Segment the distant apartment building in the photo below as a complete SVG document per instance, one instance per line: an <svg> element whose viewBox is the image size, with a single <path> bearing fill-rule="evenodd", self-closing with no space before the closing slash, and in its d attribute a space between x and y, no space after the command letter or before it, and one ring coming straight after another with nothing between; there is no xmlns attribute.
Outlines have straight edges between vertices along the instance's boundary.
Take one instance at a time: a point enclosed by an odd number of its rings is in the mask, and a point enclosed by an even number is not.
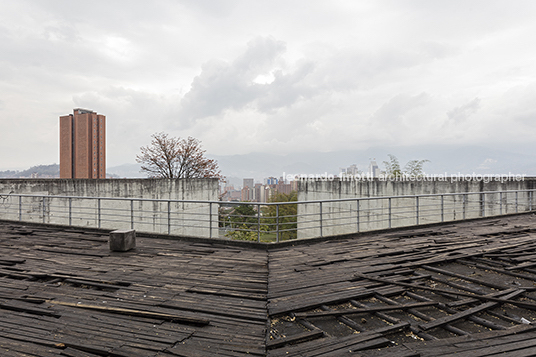
<svg viewBox="0 0 536 357"><path fill-rule="evenodd" d="M275 185L279 182L277 178L273 177L268 177L270 178L265 178L264 180L264 184L267 185Z"/></svg>
<svg viewBox="0 0 536 357"><path fill-rule="evenodd" d="M60 117L60 178L74 178L97 179L106 178L105 124L106 117L90 110L77 108L73 110L73 114L66 115Z"/></svg>
<svg viewBox="0 0 536 357"><path fill-rule="evenodd" d="M254 179L252 178L244 178L243 181L243 187L255 188L254 187Z"/></svg>
<svg viewBox="0 0 536 357"><path fill-rule="evenodd" d="M232 188L224 191L222 195L222 201L240 201L241 199L241 190L236 190L233 188Z"/></svg>
<svg viewBox="0 0 536 357"><path fill-rule="evenodd" d="M243 187L241 191L241 201L255 201L256 197L255 187L253 178L244 178L243 181Z"/></svg>
<svg viewBox="0 0 536 357"><path fill-rule="evenodd" d="M259 202L266 202L269 200L270 194L270 189L268 186L260 184L257 184L255 188L256 194L256 201Z"/></svg>
<svg viewBox="0 0 536 357"><path fill-rule="evenodd" d="M225 193L230 192L235 190L234 185L227 185L223 187L223 192Z"/></svg>
<svg viewBox="0 0 536 357"><path fill-rule="evenodd" d="M292 188L291 184L281 183L277 183L279 184L275 185L275 191L279 193L286 194L290 194L292 190Z"/></svg>
<svg viewBox="0 0 536 357"><path fill-rule="evenodd" d="M233 185L227 185L223 187L223 190L221 198L222 201L240 201L241 197L241 192L240 190L236 190Z"/></svg>
<svg viewBox="0 0 536 357"><path fill-rule="evenodd" d="M341 177L348 176L354 176L360 173L356 164L354 164L346 168L340 168L339 171Z"/></svg>
<svg viewBox="0 0 536 357"><path fill-rule="evenodd" d="M297 182L292 181L287 184L283 178L278 179L271 177L263 181L267 184L263 185L259 184L256 185L256 191L257 195L256 200L258 202L269 202L277 193L286 194L290 194L292 190L297 190Z"/></svg>
<svg viewBox="0 0 536 357"><path fill-rule="evenodd" d="M247 187L243 187L241 191L241 201L254 201L256 200L255 189L254 187L250 187L246 186Z"/></svg>
<svg viewBox="0 0 536 357"><path fill-rule="evenodd" d="M375 178L379 177L381 171L375 160L375 159L371 161L369 167L369 173L370 177Z"/></svg>

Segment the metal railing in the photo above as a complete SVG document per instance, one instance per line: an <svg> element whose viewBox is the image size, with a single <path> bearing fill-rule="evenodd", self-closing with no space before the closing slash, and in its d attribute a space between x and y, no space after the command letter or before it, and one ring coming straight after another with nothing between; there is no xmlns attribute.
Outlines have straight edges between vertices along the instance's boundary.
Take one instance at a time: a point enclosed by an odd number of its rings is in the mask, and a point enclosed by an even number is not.
<svg viewBox="0 0 536 357"><path fill-rule="evenodd" d="M248 240L260 242L279 242L284 240L331 236L374 230L493 216L515 213L533 211L535 190L517 190L513 191L498 191L356 198L272 203L179 200L152 199L14 194L0 195L0 219L74 226L113 229L134 229L144 232L212 238Z"/></svg>

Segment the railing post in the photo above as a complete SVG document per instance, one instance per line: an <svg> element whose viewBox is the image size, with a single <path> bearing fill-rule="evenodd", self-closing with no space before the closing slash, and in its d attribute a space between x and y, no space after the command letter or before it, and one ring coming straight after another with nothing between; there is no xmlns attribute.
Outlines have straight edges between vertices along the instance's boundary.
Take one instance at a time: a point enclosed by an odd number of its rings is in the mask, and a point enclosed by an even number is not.
<svg viewBox="0 0 536 357"><path fill-rule="evenodd" d="M441 195L441 222L444 222L444 195Z"/></svg>
<svg viewBox="0 0 536 357"><path fill-rule="evenodd" d="M462 195L462 209L463 215L462 217L465 221L466 215L466 207L467 195L468 194L464 193Z"/></svg>
<svg viewBox="0 0 536 357"><path fill-rule="evenodd" d="M212 202L210 202L209 205L209 223L209 230L210 230L209 234L209 238L212 238L212 218L213 220L212 211Z"/></svg>
<svg viewBox="0 0 536 357"><path fill-rule="evenodd" d="M518 213L518 192L516 189L515 194L515 212Z"/></svg>
<svg viewBox="0 0 536 357"><path fill-rule="evenodd" d="M172 234L171 233L171 201L167 201L167 221L168 235Z"/></svg>
<svg viewBox="0 0 536 357"><path fill-rule="evenodd" d="M419 196L416 196L416 225L419 225Z"/></svg>
<svg viewBox="0 0 536 357"><path fill-rule="evenodd" d="M131 221L131 229L134 229L134 200L131 199L130 201L130 205Z"/></svg>
<svg viewBox="0 0 536 357"><path fill-rule="evenodd" d="M279 204L276 204L276 242L279 242Z"/></svg>
<svg viewBox="0 0 536 357"><path fill-rule="evenodd" d="M503 191L499 192L500 210L500 215L504 214L503 213L503 205L502 201L503 197L502 196L502 192Z"/></svg>
<svg viewBox="0 0 536 357"><path fill-rule="evenodd" d="M42 221L44 223L46 223L45 217L46 213L46 210L45 206L46 204L45 200L46 202L46 197L43 196L42 199L42 218L43 216Z"/></svg>
<svg viewBox="0 0 536 357"><path fill-rule="evenodd" d="M322 201L321 201L319 206L319 210L320 228L320 237L323 237L323 218L322 205Z"/></svg>
<svg viewBox="0 0 536 357"><path fill-rule="evenodd" d="M73 225L72 224L72 199L73 198L69 197L69 210L68 214L69 218L69 226Z"/></svg>
<svg viewBox="0 0 536 357"><path fill-rule="evenodd" d="M485 193L482 193L482 211L481 213L482 217L485 217Z"/></svg>
<svg viewBox="0 0 536 357"><path fill-rule="evenodd" d="M22 221L22 196L19 196L19 221Z"/></svg>
<svg viewBox="0 0 536 357"><path fill-rule="evenodd" d="M531 191L533 190L529 191L529 211L532 211L532 197L533 191Z"/></svg>
<svg viewBox="0 0 536 357"><path fill-rule="evenodd" d="M98 202L98 228L101 228L101 200L99 197Z"/></svg>
<svg viewBox="0 0 536 357"><path fill-rule="evenodd" d="M257 223L257 233L258 237L257 238L257 242L260 242L261 226L261 217L260 204L257 204L257 214L258 218Z"/></svg>
<svg viewBox="0 0 536 357"><path fill-rule="evenodd" d="M388 227L391 228L392 226L392 221L391 217L392 209L391 203L392 205L391 199L389 196L388 201Z"/></svg>
<svg viewBox="0 0 536 357"><path fill-rule="evenodd" d="M360 232L360 201L358 198L356 201L357 205L356 210L357 208L357 232Z"/></svg>

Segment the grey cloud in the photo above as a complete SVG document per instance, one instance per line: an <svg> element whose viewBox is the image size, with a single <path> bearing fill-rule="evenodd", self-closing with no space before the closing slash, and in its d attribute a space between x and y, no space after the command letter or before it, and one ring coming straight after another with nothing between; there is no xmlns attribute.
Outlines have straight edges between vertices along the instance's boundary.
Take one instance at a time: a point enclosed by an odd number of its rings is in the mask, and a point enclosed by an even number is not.
<svg viewBox="0 0 536 357"><path fill-rule="evenodd" d="M191 89L183 98L181 102L181 115L180 120L190 122L196 119L220 114L226 109L240 109L257 97L259 90L259 85L257 84L239 68L234 67L223 61L212 61L202 66L202 73L193 80Z"/></svg>
<svg viewBox="0 0 536 357"><path fill-rule="evenodd" d="M525 111L521 113L517 113L511 116L510 124L519 123L523 125L529 126L532 131L536 126L536 110L530 109L525 109Z"/></svg>
<svg viewBox="0 0 536 357"><path fill-rule="evenodd" d="M122 76L125 68L125 63L115 61L102 51L102 46L96 46L90 41L82 37L76 27L70 24L46 25L38 31L23 36L14 34L9 31L0 31L0 48L2 67L12 68L18 71L18 80L29 76L32 69L38 70L43 77L49 76L57 80L72 76L81 77L81 73L86 77L116 79ZM29 81L35 78L28 78Z"/></svg>
<svg viewBox="0 0 536 357"><path fill-rule="evenodd" d="M476 98L468 103L459 107L457 107L452 110L447 112L447 116L449 120L457 124L462 122L466 120L470 116L475 113L480 109L480 102L481 102L480 98Z"/></svg>
<svg viewBox="0 0 536 357"><path fill-rule="evenodd" d="M110 152L117 152L133 161L139 152L139 147L149 142L151 133L162 131L169 131L169 121L177 111L177 98L173 96L168 97L147 92L120 87L108 87L95 91L85 92L73 97L73 108L80 107L94 110L105 115L107 119L107 144ZM185 135L179 133L178 136Z"/></svg>
<svg viewBox="0 0 536 357"><path fill-rule="evenodd" d="M233 0L221 0L217 1L209 0L203 0L189 1L183 0L180 1L183 5L191 8L195 8L203 16L210 15L214 17L224 17L230 15L237 5L237 1Z"/></svg>
<svg viewBox="0 0 536 357"><path fill-rule="evenodd" d="M181 6L171 1L165 1L152 2L149 6L146 2L140 1L112 1L100 0L88 2L74 1L38 0L40 1L27 1L34 11L35 20L48 20L52 19L56 22L69 23L86 28L90 28L96 32L102 31L112 34L120 32L136 32L141 27L154 24L155 18L160 23L168 22L176 18L176 12L181 10Z"/></svg>
<svg viewBox="0 0 536 357"><path fill-rule="evenodd" d="M375 112L372 117L372 121L376 122L392 124L399 123L403 120L405 115L413 109L425 105L431 101L430 96L426 93L421 93L421 94L413 96L406 94L400 94L392 98Z"/></svg>
<svg viewBox="0 0 536 357"><path fill-rule="evenodd" d="M431 41L427 41L420 44L420 49L424 54L432 59L443 59L453 55L459 53L459 49L455 46L451 44Z"/></svg>
<svg viewBox="0 0 536 357"><path fill-rule="evenodd" d="M232 67L241 70L248 74L255 76L260 72L264 70L269 69L276 57L285 52L286 46L284 42L275 40L275 39L268 37L258 37L248 43L247 49L244 54L240 56L233 62Z"/></svg>
<svg viewBox="0 0 536 357"><path fill-rule="evenodd" d="M163 129L170 117L177 111L176 98L172 96L168 97L121 87L109 87L103 88L98 91L85 92L73 97L73 102L76 107L80 107L95 110L106 115L109 119L107 125L114 128L118 129L118 134L126 130L139 134L148 135L153 132ZM130 138L123 138L124 141ZM128 127L124 125L128 122Z"/></svg>
<svg viewBox="0 0 536 357"><path fill-rule="evenodd" d="M306 77L314 71L315 67L312 62L305 62L300 64L298 68L293 73L285 74L281 71L274 72L274 81L268 85L263 86L266 90L264 94L258 101L258 109L264 112L271 112L275 109L290 106L299 99L304 99L309 98L319 92L319 89L312 85L306 83Z"/></svg>
<svg viewBox="0 0 536 357"><path fill-rule="evenodd" d="M13 10L22 14L9 17L0 13L0 45L1 61L19 69L27 67L37 67L53 74L54 78L70 75L85 79L89 77L107 81L118 79L123 86L128 82L145 80L147 82L154 81L154 77L169 78L169 68L176 68L195 57L196 51L184 51L200 41L190 34L176 37L176 32L184 33L183 27L190 25L185 19L191 19L182 6L172 1L164 1L153 3L149 6L143 2L103 1L83 2L42 0L38 1L21 0Z"/></svg>
<svg viewBox="0 0 536 357"><path fill-rule="evenodd" d="M373 87L377 84L385 81L386 76L390 76L390 81L395 80L397 75L405 69L411 68L430 61L429 56L423 56L421 52L404 49L388 48L390 49L381 49L374 51L365 51L349 49L338 51L318 65L318 70L315 76L316 81L320 83L325 87L337 91L342 91L360 89L368 89Z"/></svg>
<svg viewBox="0 0 536 357"><path fill-rule="evenodd" d="M534 104L536 97L536 81L532 81L530 84L524 85L519 85L512 88L505 92L499 103L493 103L497 107L496 111L498 118L504 122L506 118L510 127L520 125L521 128L528 126L531 130L536 126L536 108L534 108Z"/></svg>
<svg viewBox="0 0 536 357"><path fill-rule="evenodd" d="M45 39L49 41L61 41L63 42L74 43L81 40L78 32L76 28L73 24L69 23L59 23L59 24L44 26L42 35Z"/></svg>
<svg viewBox="0 0 536 357"><path fill-rule="evenodd" d="M180 118L182 127L191 125L196 119L218 115L229 109L239 111L250 104L262 112L268 112L276 108L291 105L301 97L308 97L312 91L301 83L314 67L309 63L303 63L293 72L285 74L275 68L276 62L286 49L284 42L269 38L257 38L249 43L246 51L231 63L213 60L205 64L202 68L202 72L193 81L190 91L185 94L181 102ZM265 84L256 83L255 80L258 76L273 72L275 78L273 82Z"/></svg>
<svg viewBox="0 0 536 357"><path fill-rule="evenodd" d="M190 92L186 93L181 102L180 125L183 127L192 125L196 119L218 115L229 109L240 110L247 106L253 106L258 112L271 113L280 108L288 107L303 99L308 99L321 94L329 95L334 91L345 91L372 85L375 77L383 77L394 70L415 66L425 60L416 53L394 50L388 50L372 53L338 52L326 60L318 62L308 61L299 61L290 72L273 68L286 49L285 44L272 38L259 37L249 43L246 51L231 63L213 60L203 65L201 74L193 80ZM272 72L274 78L273 82L266 84L254 83L256 76Z"/></svg>

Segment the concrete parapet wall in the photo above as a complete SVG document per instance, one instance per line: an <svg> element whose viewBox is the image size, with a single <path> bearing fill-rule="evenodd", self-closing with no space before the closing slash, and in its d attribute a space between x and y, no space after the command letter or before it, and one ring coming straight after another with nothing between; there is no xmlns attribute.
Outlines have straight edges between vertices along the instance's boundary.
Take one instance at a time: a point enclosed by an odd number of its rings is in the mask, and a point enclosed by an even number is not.
<svg viewBox="0 0 536 357"><path fill-rule="evenodd" d="M86 179L0 179L0 194L6 194L12 192L18 194L34 194L93 197L149 198L154 199L199 200L218 200L218 179L212 179L105 179L100 180Z"/></svg>
<svg viewBox="0 0 536 357"><path fill-rule="evenodd" d="M438 194L447 193L498 191L532 189L536 188L536 177L525 177L519 176L502 182L493 180L486 182L482 180L449 179L441 180L406 181L382 180L377 179L363 180L342 181L337 179L333 180L301 180L298 184L298 201L321 200L330 199L364 197L400 196L407 195Z"/></svg>
<svg viewBox="0 0 536 357"><path fill-rule="evenodd" d="M356 198L377 198L368 200L330 202L316 203L298 205L298 238L305 238L355 233L361 231L400 227L418 224L433 223L527 211L531 210L536 202L533 192L510 192L483 194L483 192L514 191L532 190L536 188L536 178L520 177L508 181L458 180L403 181L378 180L347 181L333 180L303 180L298 183L298 201L311 201ZM409 196L418 195L468 193L470 192L478 193L470 195L451 195L413 198L386 198L392 196Z"/></svg>
<svg viewBox="0 0 536 357"><path fill-rule="evenodd" d="M210 205L197 203L143 201L139 199L218 201L219 186L218 179L109 179L103 180L81 179L0 179L0 217L4 219L92 227L115 229L131 229L133 225L140 231L203 237L210 237ZM51 196L46 198L6 196L10 193L15 194L40 195ZM217 218L218 207L212 205L212 215ZM84 198L57 198L53 196L72 196ZM211 232L217 236L217 223ZM105 198L122 198L123 200L109 199ZM92 199L100 196L103 199Z"/></svg>

